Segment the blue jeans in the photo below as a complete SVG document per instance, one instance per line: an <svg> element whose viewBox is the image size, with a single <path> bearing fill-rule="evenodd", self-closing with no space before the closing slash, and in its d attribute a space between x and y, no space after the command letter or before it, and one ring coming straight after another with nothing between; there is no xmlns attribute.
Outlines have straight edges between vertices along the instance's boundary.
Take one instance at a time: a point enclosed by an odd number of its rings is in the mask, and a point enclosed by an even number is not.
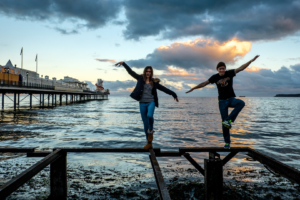
<svg viewBox="0 0 300 200"><path fill-rule="evenodd" d="M153 130L153 128L154 118L153 118L155 107L155 102L143 103L140 102L140 111L144 126L144 131L146 135L146 139L148 140L148 135L147 130Z"/></svg>
<svg viewBox="0 0 300 200"><path fill-rule="evenodd" d="M236 98L232 97L225 100L219 100L219 108L222 120L222 122L225 120L230 120L233 122L235 121L238 115L245 105L245 102L239 99L234 99ZM225 143L230 143L230 136L229 129L225 127L222 124L223 135ZM230 114L228 117L228 109L229 107L233 107L234 109Z"/></svg>

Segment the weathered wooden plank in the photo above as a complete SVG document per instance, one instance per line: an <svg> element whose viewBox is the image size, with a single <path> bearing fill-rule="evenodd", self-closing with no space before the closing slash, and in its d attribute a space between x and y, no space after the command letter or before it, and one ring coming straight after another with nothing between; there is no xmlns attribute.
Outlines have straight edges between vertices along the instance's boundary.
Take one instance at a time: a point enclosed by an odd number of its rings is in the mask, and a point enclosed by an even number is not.
<svg viewBox="0 0 300 200"><path fill-rule="evenodd" d="M235 156L238 152L232 152L230 153L222 160L223 166Z"/></svg>
<svg viewBox="0 0 300 200"><path fill-rule="evenodd" d="M189 155L191 154L186 153L184 154L183 154L186 159L200 172L203 176L205 176L205 172L203 168Z"/></svg>
<svg viewBox="0 0 300 200"><path fill-rule="evenodd" d="M225 149L222 147L180 147L179 150L180 153L193 152L231 152L235 151L242 152L248 152L250 148L246 147L233 147L229 149Z"/></svg>
<svg viewBox="0 0 300 200"><path fill-rule="evenodd" d="M272 169L276 172L289 179L299 184L300 184L300 171L289 166L281 162L276 160L257 151L252 149L250 149L248 153L249 156L258 161L261 163L266 165Z"/></svg>
<svg viewBox="0 0 300 200"><path fill-rule="evenodd" d="M146 150L142 148L69 148L59 147L55 147L54 150L57 149L61 149L62 151L69 152L84 152L89 153L96 152L100 152L104 153L107 152L124 153L147 152L149 152L149 150ZM159 153L160 152L160 148L155 148L153 149L155 153Z"/></svg>
<svg viewBox="0 0 300 200"><path fill-rule="evenodd" d="M35 164L17 176L9 181L7 183L0 187L0 196L1 198L5 198L10 195L10 194L16 190L25 183L38 173L48 165L60 157L61 157L61 151L59 150L54 151L54 152L47 156L43 159L39 161Z"/></svg>
<svg viewBox="0 0 300 200"><path fill-rule="evenodd" d="M36 148L0 148L0 152L3 153L8 152L17 153L21 153L34 152L34 149Z"/></svg>
<svg viewBox="0 0 300 200"><path fill-rule="evenodd" d="M155 153L152 148L149 150L150 154L149 157L150 159L154 174L158 188L160 195L160 199L163 200L171 200L170 196L163 178L162 173L159 166L158 162L156 158Z"/></svg>

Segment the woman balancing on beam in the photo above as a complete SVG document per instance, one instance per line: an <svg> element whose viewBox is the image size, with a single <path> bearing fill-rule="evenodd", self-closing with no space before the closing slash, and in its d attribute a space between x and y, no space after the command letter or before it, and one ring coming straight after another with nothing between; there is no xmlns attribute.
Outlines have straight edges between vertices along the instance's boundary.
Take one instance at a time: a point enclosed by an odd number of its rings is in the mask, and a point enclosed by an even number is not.
<svg viewBox="0 0 300 200"><path fill-rule="evenodd" d="M249 66L251 62L255 61L259 56L255 56L253 59L236 69L232 70L224 71L226 70L226 66L224 62L219 62L216 68L218 73L212 76L206 81L192 88L188 91L186 93L192 92L194 89L198 89L204 87L210 83L213 84L214 82L217 86L219 95L218 97L219 101L219 108L222 120L222 125L223 135L225 142L224 149L230 149L230 143L231 143L229 130L233 124L230 123L234 122L239 113L245 105L244 101L239 99L235 99L235 94L233 88L233 78L236 74L245 69ZM234 107L234 109L228 117L228 107Z"/></svg>
<svg viewBox="0 0 300 200"><path fill-rule="evenodd" d="M153 68L150 66L145 67L142 75L139 75L135 72L124 62L120 62L114 65L119 66L123 65L127 71L131 76L137 80L137 84L133 92L129 95L135 100L139 101L140 111L144 126L144 131L146 135L147 144L142 148L147 149L152 148L153 133L155 132L153 129L154 118L153 117L155 106L158 107L158 102L157 89L161 90L167 94L172 95L178 103L178 99L176 93L170 90L163 86L159 82L160 80L156 78L153 78Z"/></svg>

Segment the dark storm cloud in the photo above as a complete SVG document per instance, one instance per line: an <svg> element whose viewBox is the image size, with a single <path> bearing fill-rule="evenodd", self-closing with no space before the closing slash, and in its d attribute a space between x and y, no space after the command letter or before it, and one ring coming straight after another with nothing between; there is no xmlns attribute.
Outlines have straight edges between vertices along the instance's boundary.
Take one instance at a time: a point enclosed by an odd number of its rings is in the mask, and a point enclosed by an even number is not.
<svg viewBox="0 0 300 200"><path fill-rule="evenodd" d="M38 20L36 21L47 20L52 21L58 23L60 23L65 20L68 20L76 24L76 28L85 27L92 29L98 28L106 24L110 20L114 19L118 14L120 10L121 5L119 0L101 0L97 1L93 0L84 0L86 1L78 0L20 0L0 0L0 13L7 15L7 16L25 20ZM64 33L64 30L57 30Z"/></svg>
<svg viewBox="0 0 300 200"><path fill-rule="evenodd" d="M215 1L205 0L201 1L197 0L181 1L183 0L154 0L150 1L128 0L125 3L125 10L128 21L124 34L127 39L133 39L138 40L142 37L160 35L164 38L172 39L184 36L204 36L213 37L218 40L223 41L236 37L241 40L268 40L277 39L297 32L300 28L300 1L296 0L289 0L285 1L279 0L271 0L265 1L255 0L251 1L243 0L230 0L226 1L220 0Z"/></svg>

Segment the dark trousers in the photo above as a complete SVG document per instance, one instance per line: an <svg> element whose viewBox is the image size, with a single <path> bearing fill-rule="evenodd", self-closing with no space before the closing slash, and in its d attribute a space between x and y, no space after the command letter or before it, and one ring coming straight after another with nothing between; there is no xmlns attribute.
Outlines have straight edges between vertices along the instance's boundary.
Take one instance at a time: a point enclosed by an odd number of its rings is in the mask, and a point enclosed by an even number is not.
<svg viewBox="0 0 300 200"><path fill-rule="evenodd" d="M237 99L233 97L230 98L225 100L219 100L219 108L222 120L222 122L225 120L230 120L233 122L235 121L238 115L245 105L245 102L239 99ZM225 143L229 143L231 142L230 138L230 134L229 129L225 127L222 124L223 135ZM228 115L228 108L231 107L235 109L230 113L229 117Z"/></svg>

